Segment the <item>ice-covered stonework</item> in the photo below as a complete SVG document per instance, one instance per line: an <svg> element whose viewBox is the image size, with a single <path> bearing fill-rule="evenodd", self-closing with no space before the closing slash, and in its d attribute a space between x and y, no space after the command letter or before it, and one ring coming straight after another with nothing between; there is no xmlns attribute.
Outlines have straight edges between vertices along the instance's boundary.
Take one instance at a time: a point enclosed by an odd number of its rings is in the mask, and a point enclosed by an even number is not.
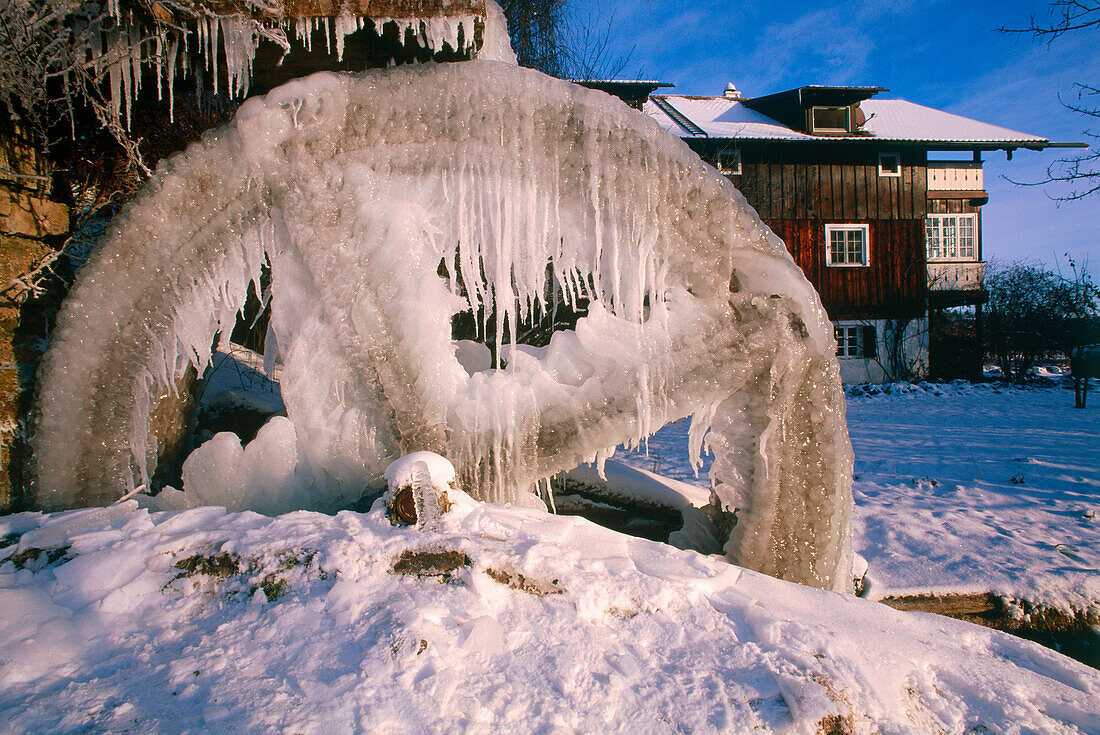
<svg viewBox="0 0 1100 735"><path fill-rule="evenodd" d="M270 264L272 324L267 346L282 364L281 385L287 416L274 418L246 448L224 434L199 447L184 464L182 498L274 513L297 508L338 509L379 483L387 463L411 450L433 450L455 462L461 486L483 501L516 501L555 473L607 457L618 444L642 439L669 421L691 415L693 451L711 448L714 503L721 508L729 560L776 576L825 588L845 589L850 577L851 456L831 328L817 296L785 250L730 183L648 119L613 98L498 61L473 62L400 68L356 76L316 74L244 103L235 120L167 162L151 185L121 213L66 303L41 374L40 415L34 440L37 500L45 508L107 503L148 480L159 453L151 420L192 369L202 374L217 334L227 335L265 261ZM587 309L574 329L556 332L546 346L511 345L520 325L541 314L582 303ZM486 346L452 339L452 315L467 311L482 318Z"/></svg>

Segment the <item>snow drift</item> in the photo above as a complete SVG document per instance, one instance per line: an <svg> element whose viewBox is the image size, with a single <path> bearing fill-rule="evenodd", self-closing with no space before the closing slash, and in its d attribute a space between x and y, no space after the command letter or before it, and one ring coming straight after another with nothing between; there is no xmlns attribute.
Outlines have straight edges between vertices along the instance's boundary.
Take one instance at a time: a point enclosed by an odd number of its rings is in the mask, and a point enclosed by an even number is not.
<svg viewBox="0 0 1100 735"><path fill-rule="evenodd" d="M903 613L873 602L782 582L691 552L615 533L578 518L475 502L453 491L454 506L434 532L391 527L380 502L370 513L293 513L273 518L212 508L151 514L129 503L52 515L24 514L0 518L0 537L19 540L0 550L0 721L13 733L271 733L775 733L1080 735L1095 732L1100 716L1100 672L1029 641L935 615Z"/></svg>
<svg viewBox="0 0 1100 735"><path fill-rule="evenodd" d="M512 501L560 471L609 456L617 444L640 440L671 420L692 416L691 445L696 457L705 444L715 453L711 489L729 539L723 539L729 560L786 579L838 590L850 584L851 455L831 328L817 296L785 250L730 183L648 119L611 97L499 61L396 68L354 76L318 74L245 102L234 121L163 165L154 181L119 217L67 301L41 372L39 421L34 439L37 500L44 509L105 503L149 480L162 448L155 430L179 386L208 363L217 334L226 340L252 282L259 292L261 267L271 265L272 350L278 353L287 418L270 425L243 449L223 437L199 448L184 467L183 497L274 513L296 508L335 510L379 483L387 463L412 450L434 450L455 462L461 486L481 500ZM511 345L521 321L584 300L589 308L574 330L557 332L545 348ZM487 342L500 346L496 362L470 360L471 347L451 340L451 317L463 310L482 315ZM219 466L256 467L223 489Z"/></svg>

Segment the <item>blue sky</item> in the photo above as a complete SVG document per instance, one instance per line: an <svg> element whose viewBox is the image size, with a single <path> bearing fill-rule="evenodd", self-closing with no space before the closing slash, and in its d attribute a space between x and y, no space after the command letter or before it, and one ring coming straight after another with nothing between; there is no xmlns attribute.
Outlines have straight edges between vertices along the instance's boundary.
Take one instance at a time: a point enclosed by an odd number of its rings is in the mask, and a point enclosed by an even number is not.
<svg viewBox="0 0 1100 735"><path fill-rule="evenodd" d="M1082 134L1090 121L1063 108L1058 97L1070 98L1075 80L1100 84L1100 31L1077 32L1047 44L1027 36L996 33L996 27L1027 25L1031 14L1046 14L1045 2L913 0L823 3L728 0L612 0L603 20L611 19L613 54L632 53L622 77L639 76L674 83L676 94L720 94L730 80L748 97L808 84L875 85L890 88L882 97L905 99L1057 141L1088 141ZM1088 262L1094 275L1100 270L1100 193L1080 202L1055 203L1047 196L1059 190L1016 186L1003 179L1039 180L1050 163L1068 152L1049 150L1043 152L1017 151L1010 163L1002 152L985 153L986 187L991 194L984 216L985 259L1040 261L1048 266L1065 265L1064 253ZM1092 129L1100 132L1100 120L1092 119Z"/></svg>

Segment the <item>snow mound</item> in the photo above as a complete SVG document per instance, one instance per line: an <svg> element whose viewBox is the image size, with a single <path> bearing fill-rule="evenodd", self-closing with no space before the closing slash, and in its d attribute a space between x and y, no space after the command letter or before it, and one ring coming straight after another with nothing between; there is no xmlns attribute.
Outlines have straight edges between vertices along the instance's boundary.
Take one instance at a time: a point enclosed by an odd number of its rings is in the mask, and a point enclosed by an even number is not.
<svg viewBox="0 0 1100 735"><path fill-rule="evenodd" d="M782 582L710 558L610 532L582 520L490 504L456 505L433 534L392 527L379 504L368 514L299 512L273 518L212 508L149 514L131 501L114 507L51 515L27 514L0 518L0 534L20 539L0 552L0 720L16 732L140 731L299 732L766 732L939 733L1093 733L1100 714L1100 673L1030 642L942 617L898 612L873 602Z"/></svg>

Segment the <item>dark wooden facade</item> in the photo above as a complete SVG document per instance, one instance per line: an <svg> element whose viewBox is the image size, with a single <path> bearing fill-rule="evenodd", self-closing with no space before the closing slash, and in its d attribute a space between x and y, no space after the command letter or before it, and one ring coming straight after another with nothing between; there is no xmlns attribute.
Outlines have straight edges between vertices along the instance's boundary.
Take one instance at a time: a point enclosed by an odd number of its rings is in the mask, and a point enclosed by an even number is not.
<svg viewBox="0 0 1100 735"><path fill-rule="evenodd" d="M981 207L985 200L971 197L959 197L941 198L938 192L932 192L928 201L928 214L968 214L972 213L980 215Z"/></svg>
<svg viewBox="0 0 1100 735"><path fill-rule="evenodd" d="M900 149L858 143L733 141L695 138L685 141L708 162L716 166L719 152L735 146L741 153L741 173L728 176L768 225L786 244L795 260L816 287L829 314L835 320L918 318L926 312L927 283L924 224L929 208L925 149ZM869 228L869 262L867 266L839 267L826 265L825 224L867 224ZM878 153L900 153L901 176L880 176Z"/></svg>

